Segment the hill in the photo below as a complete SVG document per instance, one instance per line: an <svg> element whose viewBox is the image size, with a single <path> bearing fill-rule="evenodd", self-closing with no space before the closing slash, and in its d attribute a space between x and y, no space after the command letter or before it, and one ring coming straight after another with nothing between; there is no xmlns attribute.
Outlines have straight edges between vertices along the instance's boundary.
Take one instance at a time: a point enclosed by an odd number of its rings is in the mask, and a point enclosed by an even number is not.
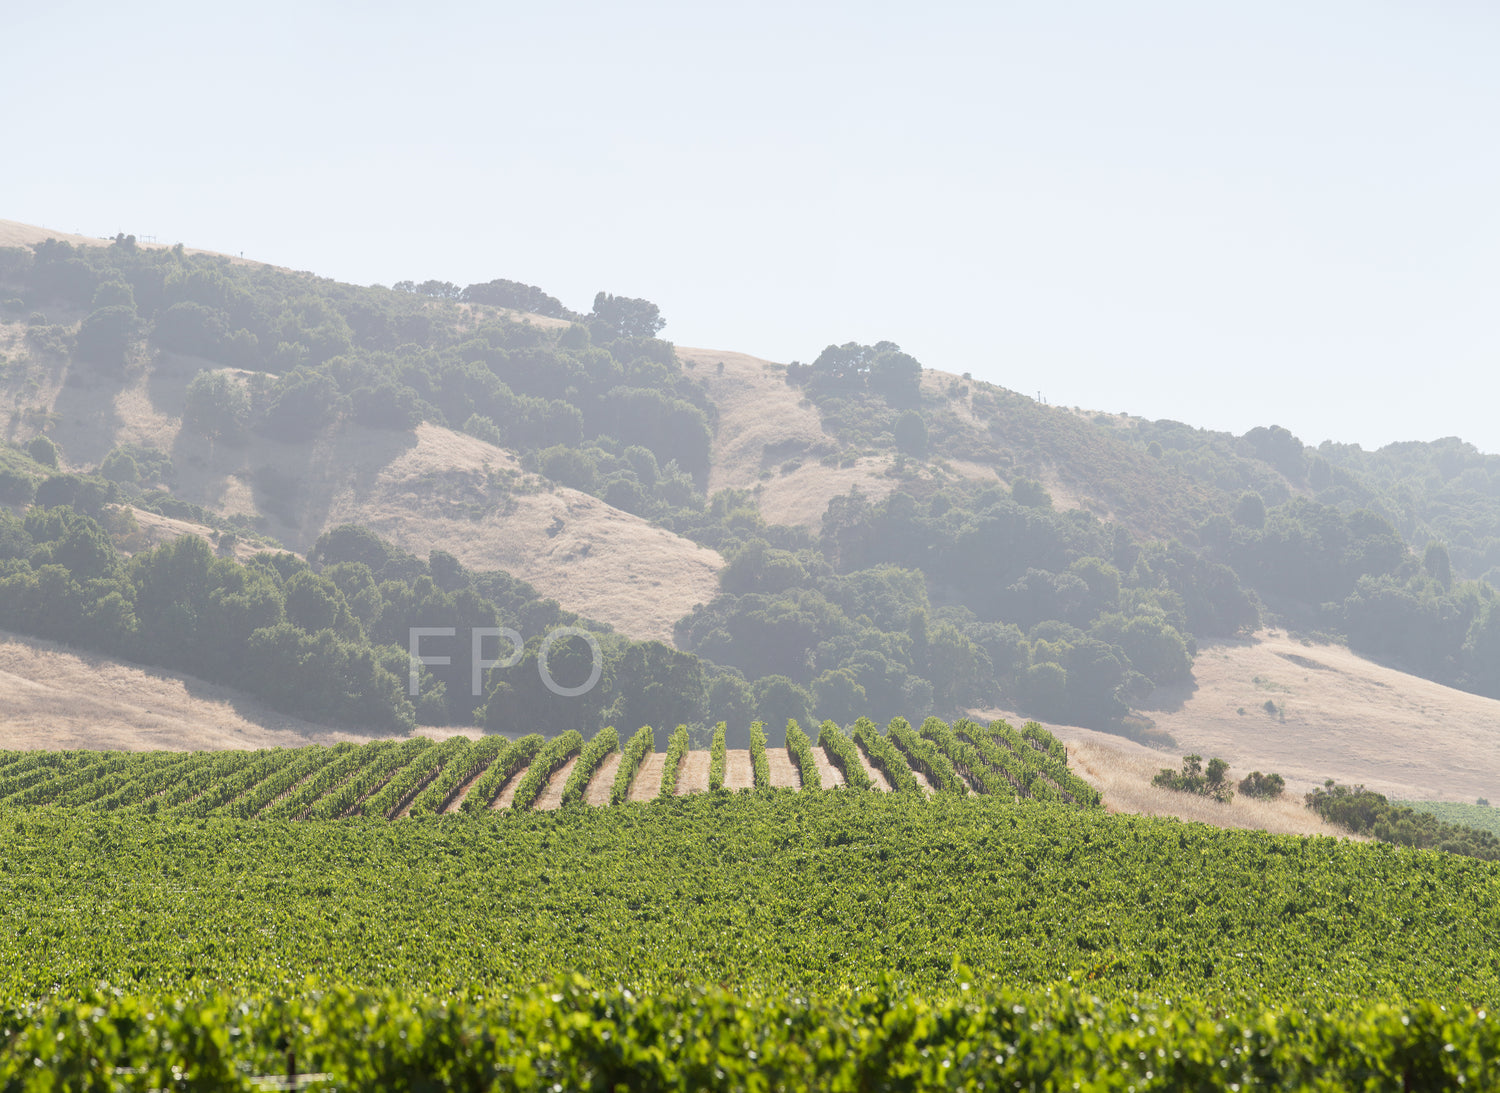
<svg viewBox="0 0 1500 1093"><path fill-rule="evenodd" d="M347 720L358 703L340 670L366 680L382 697L359 715L392 730L425 721L538 716L592 733L609 717L692 726L700 743L713 724L850 722L863 711L1006 709L1061 725L1191 742L1217 654L1266 624L1348 647L1387 666L1480 695L1500 696L1500 598L1482 576L1490 547L1489 462L1448 442L1376 453L1310 448L1274 425L1235 438L1175 423L1050 406L987 382L930 368L891 343L829 345L808 364L671 346L654 303L600 293L586 315L523 283L348 285L267 265L120 240L72 242L12 227L0 255L0 408L9 410L0 457L0 498L18 518L0 524L0 623L48 638L67 616L79 641L108 631L120 650L153 633L152 663L185 670L205 654L171 645L173 611L209 618L246 585L279 606L215 653L211 677L275 694L278 673L243 670L251 644L318 666L305 681ZM601 627L604 701L558 708L514 701L527 671L490 670L473 702L456 667L419 711L398 693L407 626L429 625L440 593L444 610L501 623L526 610L556 626L578 611ZM243 565L216 569L174 605L150 604L152 567L177 564L150 540L196 528ZM1442 766L1389 782L1426 795L1444 793ZM1293 777L1333 776L1315 748ZM1232 749L1229 727L1202 744Z"/></svg>
<svg viewBox="0 0 1500 1093"><path fill-rule="evenodd" d="M10 750L118 749L127 751L289 747L363 739L356 734L287 716L230 688L213 685L187 675L135 666L104 656L0 631L0 747Z"/></svg>

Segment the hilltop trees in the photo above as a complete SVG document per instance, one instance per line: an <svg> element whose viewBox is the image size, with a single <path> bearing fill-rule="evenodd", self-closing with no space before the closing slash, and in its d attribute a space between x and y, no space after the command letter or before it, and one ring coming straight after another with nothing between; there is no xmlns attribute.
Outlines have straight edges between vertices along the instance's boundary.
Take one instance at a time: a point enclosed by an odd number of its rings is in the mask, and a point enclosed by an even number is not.
<svg viewBox="0 0 1500 1093"><path fill-rule="evenodd" d="M463 289L458 298L464 302L490 305L558 318L572 319L578 317L562 305L560 301L544 292L538 287L504 279L498 279L480 284L472 284Z"/></svg>
<svg viewBox="0 0 1500 1093"><path fill-rule="evenodd" d="M835 398L866 394L875 396L898 408L915 408L920 402L921 364L894 343L883 341L871 346L850 342L840 346L831 344L808 366L794 365L788 368L788 382L805 384L811 396L818 398Z"/></svg>
<svg viewBox="0 0 1500 1093"><path fill-rule="evenodd" d="M661 317L657 305L643 299L614 296L600 290L594 300L589 319L615 336L626 338L653 338L666 324L666 320Z"/></svg>

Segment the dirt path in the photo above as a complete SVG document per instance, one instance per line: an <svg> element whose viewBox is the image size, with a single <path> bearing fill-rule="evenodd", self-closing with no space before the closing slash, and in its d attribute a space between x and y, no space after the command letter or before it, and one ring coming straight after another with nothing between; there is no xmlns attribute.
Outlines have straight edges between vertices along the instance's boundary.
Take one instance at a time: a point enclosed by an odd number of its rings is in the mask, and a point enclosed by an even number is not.
<svg viewBox="0 0 1500 1093"><path fill-rule="evenodd" d="M485 774L488 765L487 763L457 789L447 807L442 810L445 815L458 812L469 792L477 781Z"/></svg>
<svg viewBox="0 0 1500 1093"><path fill-rule="evenodd" d="M749 749L726 749L724 787L731 790L754 789L754 774Z"/></svg>
<svg viewBox="0 0 1500 1093"><path fill-rule="evenodd" d="M634 779L628 799L632 801L649 801L655 799L660 790L665 760L665 753L653 752L645 757Z"/></svg>
<svg viewBox="0 0 1500 1093"><path fill-rule="evenodd" d="M813 746L812 752L817 769L821 778L822 788L827 789L841 787L847 784L843 775L829 759L824 748Z"/></svg>
<svg viewBox="0 0 1500 1093"><path fill-rule="evenodd" d="M622 757L620 752L616 751L607 756L596 771L585 792L585 803L594 806L607 806L610 802L613 785Z"/></svg>
<svg viewBox="0 0 1500 1093"><path fill-rule="evenodd" d="M679 771L676 789L676 795L680 796L695 793L708 792L711 761L711 754L708 750L689 751L685 754L682 765Z"/></svg>
<svg viewBox="0 0 1500 1093"><path fill-rule="evenodd" d="M792 762L785 748L768 748L766 752L771 786L797 789L801 789L801 779L796 767Z"/></svg>
<svg viewBox="0 0 1500 1093"><path fill-rule="evenodd" d="M935 795L936 791L930 781L924 773L915 769L911 769L912 774L923 794L927 796Z"/></svg>
<svg viewBox="0 0 1500 1093"><path fill-rule="evenodd" d="M577 763L579 757L575 755L564 763L553 775L534 803L533 810L538 811L556 810L560 808L562 795L568 779Z"/></svg>
<svg viewBox="0 0 1500 1093"><path fill-rule="evenodd" d="M411 806L426 788L439 777L441 771L440 767L430 772L415 788L407 793L401 800L390 818L397 819L408 816Z"/></svg>
<svg viewBox="0 0 1500 1093"><path fill-rule="evenodd" d="M883 772L876 768L871 762L863 747L856 744L859 760L877 790L884 792L890 792L893 788Z"/></svg>
<svg viewBox="0 0 1500 1093"><path fill-rule="evenodd" d="M491 805L491 810L498 810L511 807L517 790L529 767L523 767L515 772L502 789L496 799Z"/></svg>

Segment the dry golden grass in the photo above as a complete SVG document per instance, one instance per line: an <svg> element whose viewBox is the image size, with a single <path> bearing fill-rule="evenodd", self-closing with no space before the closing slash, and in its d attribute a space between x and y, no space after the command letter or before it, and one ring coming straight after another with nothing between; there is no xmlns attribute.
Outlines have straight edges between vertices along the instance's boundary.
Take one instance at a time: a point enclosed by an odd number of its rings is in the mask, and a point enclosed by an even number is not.
<svg viewBox="0 0 1500 1093"><path fill-rule="evenodd" d="M1276 801L1256 800L1237 795L1228 804L1195 795L1163 789L1150 783L1161 766L1175 764L1141 748L1142 754L1095 739L1068 742L1069 765L1082 777L1102 793L1107 811L1153 816L1168 816L1225 828L1257 829L1279 834L1347 836L1347 832L1326 823L1306 807L1300 794L1289 792Z"/></svg>
<svg viewBox="0 0 1500 1093"><path fill-rule="evenodd" d="M672 623L716 594L720 555L580 492L560 487L536 493L525 483L508 496L491 474L521 479L514 455L463 434L424 423L413 436L343 424L307 442L285 443L252 436L239 443L213 443L181 430L181 412L187 386L208 362L161 353L128 374L123 385L87 366L31 361L28 377L1 388L16 412L8 439L25 441L45 427L62 448L64 467L75 470L95 466L117 444L140 444L172 454L178 496L225 515L265 516L270 537L304 554L324 531L343 522L362 523L423 559L433 549L447 549L472 569L506 569L569 608L636 638L672 641ZM202 530L177 522L137 515L138 522L160 536Z"/></svg>
<svg viewBox="0 0 1500 1093"><path fill-rule="evenodd" d="M1074 726L1047 724L1066 744L1080 774L1101 789L1111 809L1282 831L1291 822L1320 825L1302 806L1303 795L1329 778L1345 784L1362 783L1393 798L1471 801L1500 786L1500 703L1379 665L1340 646L1303 644L1278 632L1262 632L1254 640L1205 646L1195 661L1195 688L1159 698L1168 708L1150 711L1159 732L1172 738L1170 746L1147 747L1124 738ZM1253 770L1280 773L1287 782L1286 801L1272 805L1239 799L1227 806L1150 786L1150 780L1161 767L1177 768L1188 752L1226 760L1235 782ZM971 711L975 720L1005 719L1018 726L1026 719L1008 710ZM1262 707L1268 699L1283 707L1273 716Z"/></svg>
<svg viewBox="0 0 1500 1093"><path fill-rule="evenodd" d="M775 788L783 788L800 789L801 785L800 773L791 760L785 748L775 747L768 747L766 751L770 784Z"/></svg>
<svg viewBox="0 0 1500 1093"><path fill-rule="evenodd" d="M190 750L280 747L367 741L374 737L301 720L274 710L240 692L180 673L134 665L51 642L0 631L0 749ZM456 735L481 736L479 729L462 727L421 727L416 734L440 740Z"/></svg>
<svg viewBox="0 0 1500 1093"><path fill-rule="evenodd" d="M75 246L110 246L114 237L100 238L50 229L9 220L0 220L0 246L10 247L29 246L51 239L67 242ZM197 255L212 255L229 259L235 263L265 265L238 256L193 248L185 248L185 253ZM169 249L174 244L166 243L137 243L144 249Z"/></svg>
<svg viewBox="0 0 1500 1093"><path fill-rule="evenodd" d="M1278 772L1298 787L1309 787L1331 777L1342 783L1362 783L1390 797L1463 801L1500 796L1500 701L1473 695L1379 665L1340 646L1303 644L1280 633L1262 633L1253 641L1204 646L1195 661L1196 690L1173 697L1172 708L1150 711L1158 726L1176 738L1179 753L1194 752L1226 759L1238 777L1252 769ZM1263 708L1268 699L1282 708L1273 716Z"/></svg>
<svg viewBox="0 0 1500 1093"><path fill-rule="evenodd" d="M279 747L369 739L278 713L238 692L177 673L131 665L99 655L79 652L59 644L0 632L0 749L198 750L203 749Z"/></svg>
<svg viewBox="0 0 1500 1093"><path fill-rule="evenodd" d="M578 491L562 487L534 493L515 492L498 505L488 481L491 471L518 470L513 455L467 435L424 423L418 428L414 444L383 462L356 463L342 488L335 488L323 511L308 511L301 539L305 543L325 529L345 522L362 523L387 539L423 557L433 548L447 549L472 569L505 569L571 609L612 626L633 638L672 642L672 623L718 593L717 575L724 562L718 554Z"/></svg>
<svg viewBox="0 0 1500 1093"><path fill-rule="evenodd" d="M720 415L709 482L709 492L731 487L755 490L761 514L768 522L817 527L830 499L857 485L874 499L887 496L895 483L883 474L890 463L889 457L866 457L849 467L828 466L819 462L820 455L837 453L839 443L824 431L818 411L799 390L786 384L784 366L740 353L677 346L677 356L686 364L693 364L692 376L703 382ZM799 458L803 464L793 472L780 473L781 464ZM770 471L771 477L762 479L762 471Z"/></svg>
<svg viewBox="0 0 1500 1093"><path fill-rule="evenodd" d="M132 507L132 512L142 534L143 546L139 549L148 549L187 535L193 535L210 542L215 529L198 523L164 516ZM240 538L235 544L234 555L239 561L245 561L267 547Z"/></svg>
<svg viewBox="0 0 1500 1093"><path fill-rule="evenodd" d="M708 792L711 761L711 752L704 750L690 750L684 756L677 774L676 796Z"/></svg>

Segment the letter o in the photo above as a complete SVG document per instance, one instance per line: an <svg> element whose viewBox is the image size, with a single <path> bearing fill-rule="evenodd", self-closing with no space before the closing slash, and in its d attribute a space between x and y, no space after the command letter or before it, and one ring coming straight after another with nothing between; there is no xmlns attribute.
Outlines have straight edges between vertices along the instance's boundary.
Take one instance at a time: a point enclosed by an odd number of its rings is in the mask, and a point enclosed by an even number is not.
<svg viewBox="0 0 1500 1093"><path fill-rule="evenodd" d="M537 654L537 665L540 678L549 691L561 697L576 697L585 694L596 686L602 675L602 653L596 638L590 632L577 627L567 626L554 629L543 640ZM586 682L577 687L567 688L560 686L551 675L548 665L550 651L555 642L566 636L578 636L583 638L590 647L592 670Z"/></svg>

